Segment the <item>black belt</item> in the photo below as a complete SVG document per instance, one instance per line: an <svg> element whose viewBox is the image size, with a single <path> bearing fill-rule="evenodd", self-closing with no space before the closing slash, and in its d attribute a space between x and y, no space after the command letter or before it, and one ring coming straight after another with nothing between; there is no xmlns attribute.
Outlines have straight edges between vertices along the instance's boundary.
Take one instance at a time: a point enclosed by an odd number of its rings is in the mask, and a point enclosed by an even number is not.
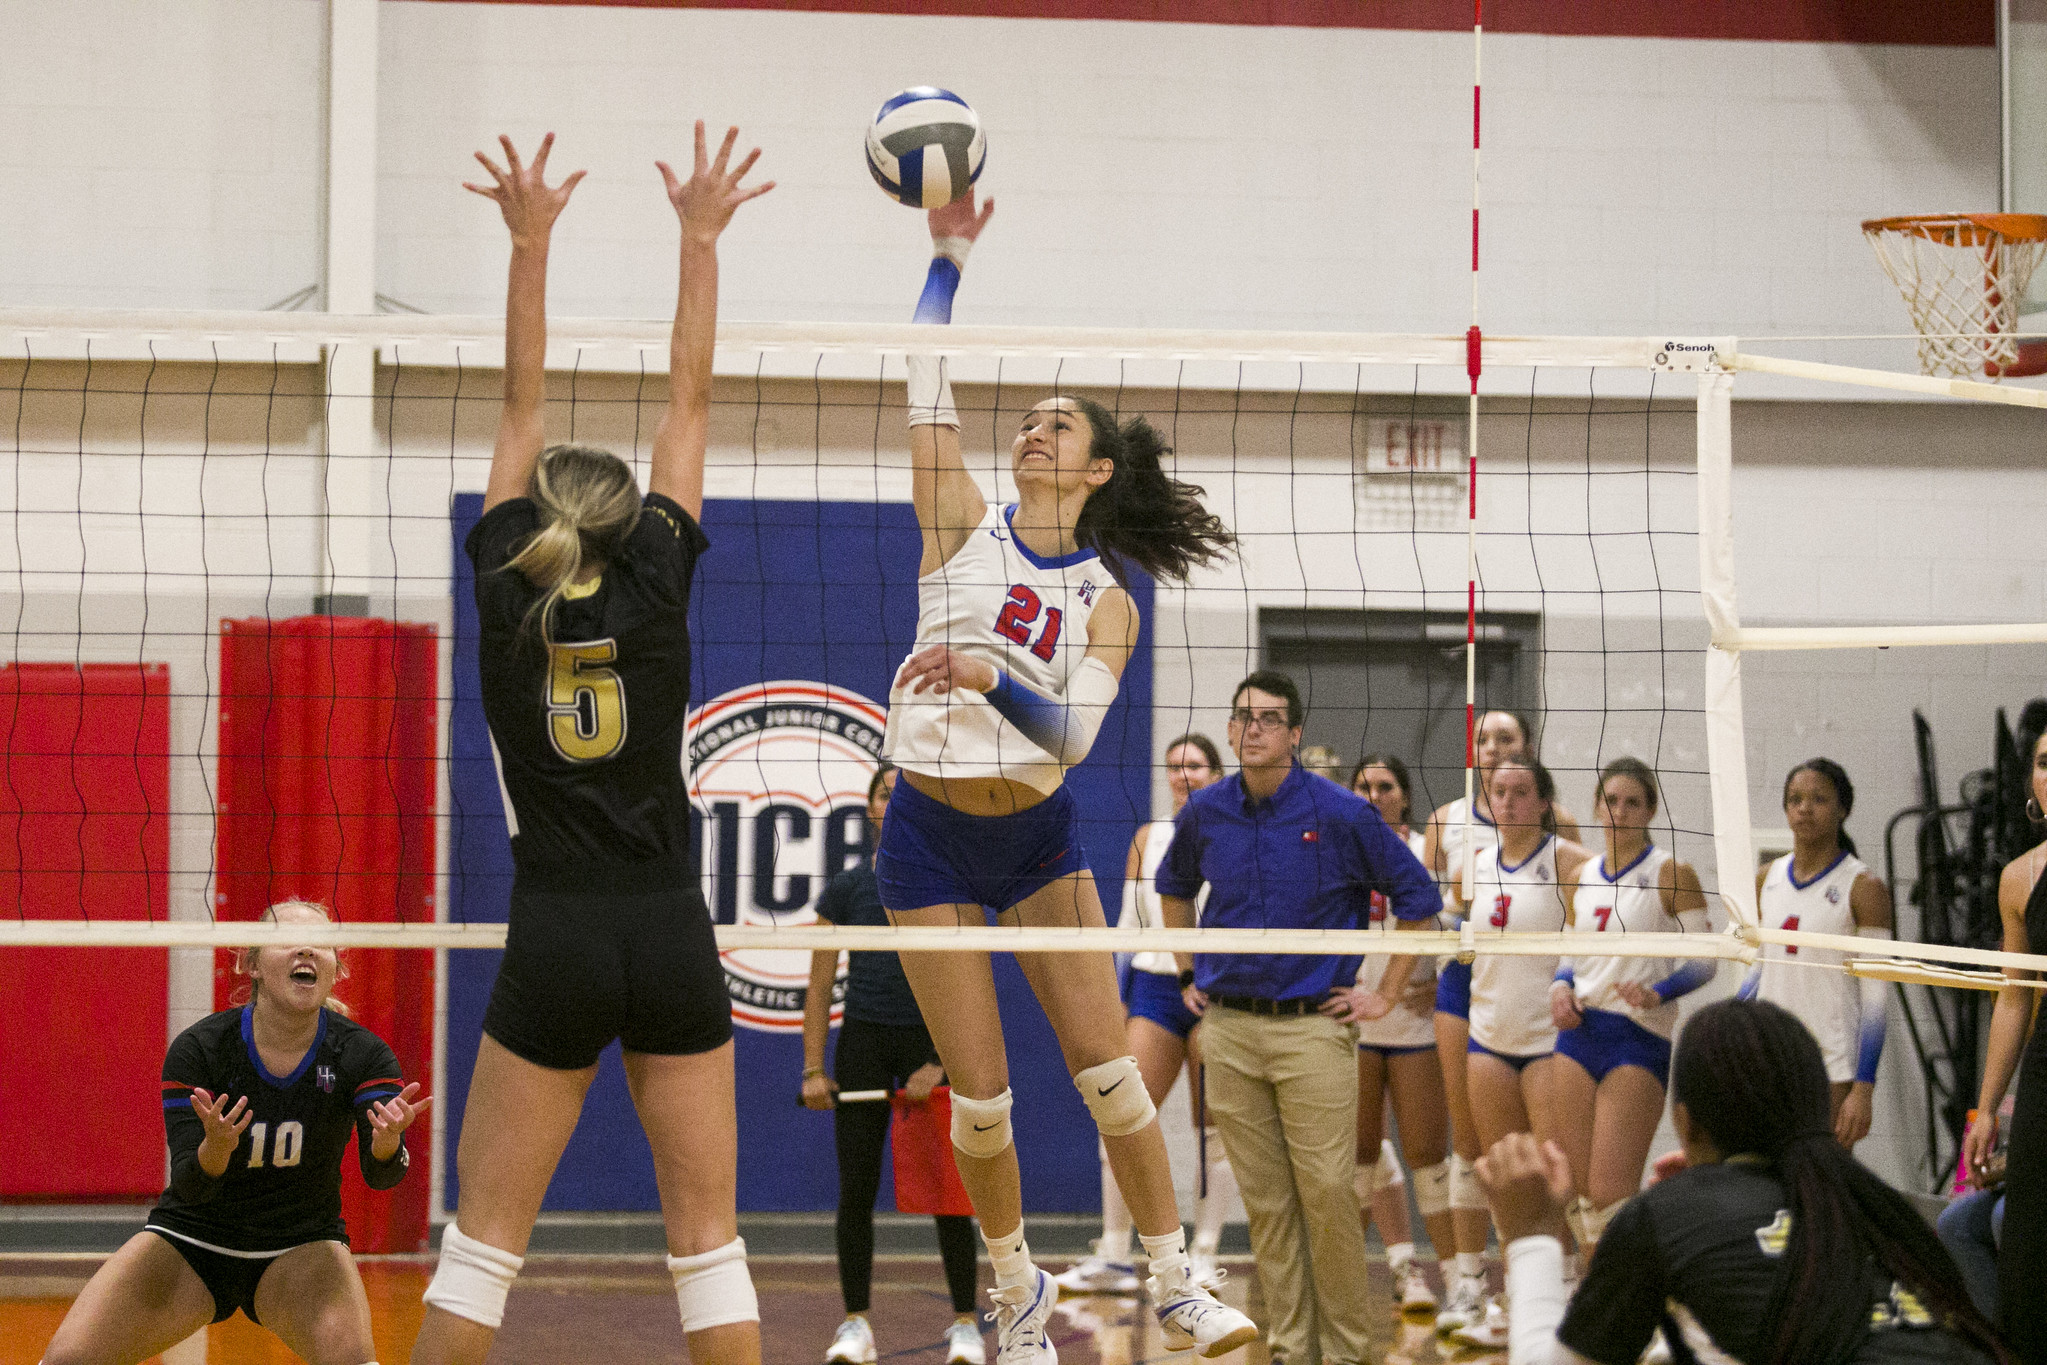
<svg viewBox="0 0 2047 1365"><path fill-rule="evenodd" d="M1281 999L1212 994L1208 995L1208 1004L1257 1015L1284 1017L1318 1014L1320 1001L1312 997L1301 997Z"/></svg>

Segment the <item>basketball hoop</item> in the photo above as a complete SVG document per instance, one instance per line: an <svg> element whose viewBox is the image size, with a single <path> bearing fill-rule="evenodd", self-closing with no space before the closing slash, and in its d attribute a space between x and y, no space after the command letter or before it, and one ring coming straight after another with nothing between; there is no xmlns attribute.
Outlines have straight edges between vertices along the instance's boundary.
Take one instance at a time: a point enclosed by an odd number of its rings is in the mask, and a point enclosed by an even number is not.
<svg viewBox="0 0 2047 1365"><path fill-rule="evenodd" d="M1971 377L1979 370L1991 379L2047 373L2047 339L2023 342L2018 336L2020 303L2047 246L2047 215L1995 213L1906 216L1867 220L1861 225L1885 272L1904 296L1920 338L1918 356L1923 374Z"/></svg>

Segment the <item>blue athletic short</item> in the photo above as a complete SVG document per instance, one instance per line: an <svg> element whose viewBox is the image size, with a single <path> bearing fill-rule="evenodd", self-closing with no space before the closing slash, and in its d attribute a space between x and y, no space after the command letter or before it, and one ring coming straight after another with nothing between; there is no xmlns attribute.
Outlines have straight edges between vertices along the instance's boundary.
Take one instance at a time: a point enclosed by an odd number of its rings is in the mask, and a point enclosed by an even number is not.
<svg viewBox="0 0 2047 1365"><path fill-rule="evenodd" d="M1472 973L1472 966L1453 959L1441 967L1438 972L1435 1011L1468 1019L1470 1014L1470 996Z"/></svg>
<svg viewBox="0 0 2047 1365"><path fill-rule="evenodd" d="M1184 1040L1201 1020L1187 1008L1176 977L1154 972L1133 969L1128 975L1125 1001L1130 1017L1147 1019Z"/></svg>
<svg viewBox="0 0 2047 1365"><path fill-rule="evenodd" d="M1435 1051L1435 1044L1388 1046L1365 1043L1360 1043L1357 1050L1374 1052L1384 1058L1393 1058L1420 1052Z"/></svg>
<svg viewBox="0 0 2047 1365"><path fill-rule="evenodd" d="M1667 1088L1673 1044L1621 1013L1588 1008L1582 1010L1583 1021L1578 1027L1558 1032L1557 1052L1579 1063L1597 1084L1617 1067L1633 1065L1647 1070Z"/></svg>
<svg viewBox="0 0 2047 1365"><path fill-rule="evenodd" d="M1467 1045L1467 1054L1483 1054L1497 1059L1509 1065L1518 1073L1531 1063L1555 1055L1549 1052L1526 1055L1506 1054L1484 1046L1475 1039L1470 1039Z"/></svg>
<svg viewBox="0 0 2047 1365"><path fill-rule="evenodd" d="M974 904L1005 911L1056 879L1090 869L1079 837L1076 807L1068 790L1062 786L1041 802L1015 814L984 817L961 812L922 793L905 779L894 786L874 866L883 907L896 912L944 904Z"/></svg>

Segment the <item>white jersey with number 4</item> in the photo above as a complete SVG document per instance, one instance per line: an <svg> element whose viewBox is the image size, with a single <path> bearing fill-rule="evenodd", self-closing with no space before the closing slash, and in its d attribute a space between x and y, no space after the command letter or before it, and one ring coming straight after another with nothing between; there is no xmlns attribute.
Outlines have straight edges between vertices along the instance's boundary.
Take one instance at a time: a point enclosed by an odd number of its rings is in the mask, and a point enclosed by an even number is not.
<svg viewBox="0 0 2047 1365"><path fill-rule="evenodd" d="M1798 1016L1820 1043L1831 1081L1853 1081L1856 1069L1860 1020L1858 981L1841 970L1824 970L1799 963L1841 964L1845 956L1836 950L1806 946L1769 944L1763 950L1757 997L1778 1004ZM1854 881L1869 871L1865 864L1844 850L1828 868L1803 885L1793 877L1793 855L1784 855L1768 866L1760 897L1760 915L1765 927L1854 937L1856 931L1851 902Z"/></svg>
<svg viewBox="0 0 2047 1365"><path fill-rule="evenodd" d="M919 614L915 650L942 643L1007 672L1016 682L1046 696L1062 696L1088 648L1088 622L1103 593L1117 584L1092 549L1046 559L1034 554L1017 539L1010 522L1015 508L990 505L979 525L952 558L919 580ZM1001 717L982 694L962 688L940 695L928 687L918 695L901 686L892 689L882 755L904 770L941 778L1007 777L1049 794L1061 784L1066 766Z"/></svg>
<svg viewBox="0 0 2047 1365"><path fill-rule="evenodd" d="M1527 1057L1554 1052L1556 1033L1549 1008L1549 992L1560 959L1555 955L1529 956L1479 953L1473 963L1470 1004L1470 1037L1485 1048L1508 1056ZM1477 852L1468 915L1476 935L1505 932L1559 932L1566 927L1565 905L1556 870L1557 838L1551 834L1520 864L1504 863L1498 844Z"/></svg>
<svg viewBox="0 0 2047 1365"><path fill-rule="evenodd" d="M1360 1045L1392 1048L1429 1047L1434 1045L1433 997L1417 1011L1396 1000L1388 1015L1356 1025ZM1389 933L1397 931L1398 923L1387 897L1375 891L1370 896L1369 929ZM1362 959L1355 981L1362 986L1377 988L1394 953L1375 952ZM1434 975L1434 961L1426 957L1418 962L1408 981L1411 988L1431 980ZM1405 840L1419 861L1422 855L1426 836L1412 831Z"/></svg>
<svg viewBox="0 0 2047 1365"><path fill-rule="evenodd" d="M1609 874L1604 857L1587 862L1580 873L1574 904L1574 930L1581 935L1678 932L1682 927L1676 917L1666 912L1660 881L1672 857L1670 851L1650 844L1634 861L1616 873ZM1595 946L1574 953L1572 962L1576 995L1582 1006L1625 1015L1668 1040L1674 1031L1678 1006L1672 1000L1647 1011L1636 1010L1617 993L1623 981L1651 987L1665 980L1676 969L1673 959L1599 956Z"/></svg>

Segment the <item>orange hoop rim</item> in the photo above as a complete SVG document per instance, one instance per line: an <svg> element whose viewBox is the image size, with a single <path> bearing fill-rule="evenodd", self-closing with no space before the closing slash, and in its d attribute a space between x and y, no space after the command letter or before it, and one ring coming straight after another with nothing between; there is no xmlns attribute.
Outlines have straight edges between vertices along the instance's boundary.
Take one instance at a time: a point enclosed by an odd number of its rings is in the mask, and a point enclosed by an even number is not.
<svg viewBox="0 0 2047 1365"><path fill-rule="evenodd" d="M1947 245L1964 246L1994 245L1997 241L2028 242L2047 242L2047 215L2018 213L1948 214L1896 216L1866 220L1860 225L1865 234L1891 233L1922 238Z"/></svg>

